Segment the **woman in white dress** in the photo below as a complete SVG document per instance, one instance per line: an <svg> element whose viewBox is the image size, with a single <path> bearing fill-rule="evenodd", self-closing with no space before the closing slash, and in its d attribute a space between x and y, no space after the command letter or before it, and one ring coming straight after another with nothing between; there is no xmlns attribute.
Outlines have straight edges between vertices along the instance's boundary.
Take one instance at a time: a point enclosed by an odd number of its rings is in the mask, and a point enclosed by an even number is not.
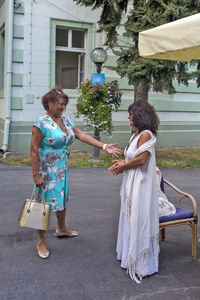
<svg viewBox="0 0 200 300"><path fill-rule="evenodd" d="M141 283L143 277L150 275L158 271L159 249L159 217L158 194L156 168L155 150L156 136L159 123L159 120L153 107L147 101L137 101L128 108L130 125L135 129L129 143L124 152L125 160L116 160L113 165L108 169L111 176L123 173L123 180L121 188L121 206L118 231L117 244L117 259L121 261L121 267L126 269L132 279L139 283Z"/></svg>

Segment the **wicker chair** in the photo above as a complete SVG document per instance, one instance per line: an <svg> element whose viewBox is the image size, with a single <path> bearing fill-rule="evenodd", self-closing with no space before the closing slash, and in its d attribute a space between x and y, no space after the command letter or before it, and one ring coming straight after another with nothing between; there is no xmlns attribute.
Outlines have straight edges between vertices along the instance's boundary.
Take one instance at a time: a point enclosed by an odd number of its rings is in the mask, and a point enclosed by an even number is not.
<svg viewBox="0 0 200 300"><path fill-rule="evenodd" d="M188 225L191 227L192 231L192 256L194 261L196 260L196 256L197 256L196 252L197 236L197 223L198 219L197 212L197 206L195 198L192 195L182 191L170 182L164 179L161 183L161 188L164 193L164 186L163 182L167 185L169 186L179 194L178 202L176 207L176 211L175 215L169 217L165 216L160 217L159 222L160 220L160 230L161 240L165 240L165 228L170 227L184 225ZM189 211L180 207L181 201L186 198L192 202L193 211Z"/></svg>

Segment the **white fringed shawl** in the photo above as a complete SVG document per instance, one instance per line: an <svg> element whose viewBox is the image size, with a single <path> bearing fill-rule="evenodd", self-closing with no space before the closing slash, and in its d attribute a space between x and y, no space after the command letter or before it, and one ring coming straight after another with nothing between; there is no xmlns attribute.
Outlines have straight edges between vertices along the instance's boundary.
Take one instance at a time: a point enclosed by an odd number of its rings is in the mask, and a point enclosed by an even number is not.
<svg viewBox="0 0 200 300"><path fill-rule="evenodd" d="M130 238L127 262L127 271L132 279L134 279L137 283L141 283L142 279L142 276L148 275L145 271L147 264L150 248L152 247L154 259L158 259L159 247L159 223L158 200L158 194L156 173L155 150L156 137L152 135L151 139L140 146L135 152L133 158L146 151L150 152L149 160L142 166L135 169L130 169L126 186L126 194L124 207L124 211L128 216L130 224ZM143 269L144 274L140 274L136 264L139 262L144 262Z"/></svg>
<svg viewBox="0 0 200 300"><path fill-rule="evenodd" d="M156 167L157 177L158 192L159 204L159 217L166 216L171 216L175 214L176 213L176 209L174 205L170 202L168 200L166 196L162 191L160 185L162 176L161 171L157 168Z"/></svg>

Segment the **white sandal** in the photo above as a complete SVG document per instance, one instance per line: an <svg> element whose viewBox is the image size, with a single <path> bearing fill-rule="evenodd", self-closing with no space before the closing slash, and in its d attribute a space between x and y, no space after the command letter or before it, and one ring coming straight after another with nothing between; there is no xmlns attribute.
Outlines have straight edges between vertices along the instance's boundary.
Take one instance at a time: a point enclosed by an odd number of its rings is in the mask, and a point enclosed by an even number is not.
<svg viewBox="0 0 200 300"><path fill-rule="evenodd" d="M41 252L39 249L38 244L37 246L38 256L43 259L48 258L50 253L49 253L48 249L46 252Z"/></svg>

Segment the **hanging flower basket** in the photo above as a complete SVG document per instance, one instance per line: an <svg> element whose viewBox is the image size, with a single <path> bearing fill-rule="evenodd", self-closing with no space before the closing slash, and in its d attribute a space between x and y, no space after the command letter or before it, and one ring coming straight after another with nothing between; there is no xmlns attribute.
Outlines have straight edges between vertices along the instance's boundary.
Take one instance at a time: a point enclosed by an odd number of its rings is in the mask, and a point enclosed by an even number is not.
<svg viewBox="0 0 200 300"><path fill-rule="evenodd" d="M104 134L111 135L113 130L112 121L112 111L116 111L120 108L122 93L119 89L118 81L113 81L109 83L92 85L91 81L88 80L80 86L79 93L80 93L77 104L77 111L75 115L77 117L82 116L84 120L84 124L89 128L94 128L92 129L98 128L99 132L103 132Z"/></svg>

